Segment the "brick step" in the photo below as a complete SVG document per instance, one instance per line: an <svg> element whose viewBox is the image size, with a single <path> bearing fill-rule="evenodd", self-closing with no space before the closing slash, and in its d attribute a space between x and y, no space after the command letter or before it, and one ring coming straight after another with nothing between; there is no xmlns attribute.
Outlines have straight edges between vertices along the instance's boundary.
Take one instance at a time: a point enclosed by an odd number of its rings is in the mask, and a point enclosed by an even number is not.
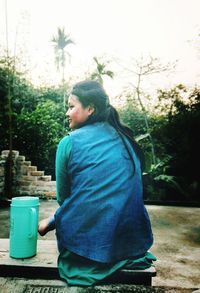
<svg viewBox="0 0 200 293"><path fill-rule="evenodd" d="M51 175L45 175L38 177L38 181L43 181L47 182L51 181L52 177Z"/></svg>
<svg viewBox="0 0 200 293"><path fill-rule="evenodd" d="M32 181L32 186L34 186L39 187L37 186L46 187L44 186L48 187L52 187L56 186L56 182L54 181L47 181L45 182L41 180L35 180L37 181Z"/></svg>
<svg viewBox="0 0 200 293"><path fill-rule="evenodd" d="M22 177L21 175L20 180L27 181L37 181L37 177L35 176L25 175L23 176Z"/></svg>
<svg viewBox="0 0 200 293"><path fill-rule="evenodd" d="M37 166L28 166L27 168L27 172L37 171Z"/></svg>
<svg viewBox="0 0 200 293"><path fill-rule="evenodd" d="M10 152L9 150L3 150L1 153L1 157L3 158L7 158ZM19 151L13 150L12 151L12 158L17 158L19 155Z"/></svg>
<svg viewBox="0 0 200 293"><path fill-rule="evenodd" d="M29 166L22 164L21 164L19 168L19 174L24 175L29 175L29 172L33 171L37 171L37 167L35 166Z"/></svg>
<svg viewBox="0 0 200 293"><path fill-rule="evenodd" d="M44 176L44 171L30 171L29 173L28 171L28 176Z"/></svg>
<svg viewBox="0 0 200 293"><path fill-rule="evenodd" d="M25 160L25 156L19 155L17 158L17 163L20 162L24 162Z"/></svg>
<svg viewBox="0 0 200 293"><path fill-rule="evenodd" d="M20 166L31 166L31 161L19 161L18 164Z"/></svg>
<svg viewBox="0 0 200 293"><path fill-rule="evenodd" d="M12 191L15 196L35 196L51 198L55 198L56 188L56 182L52 180L52 175L45 175L45 171L38 171L36 166L32 166L31 161L27 161L24 156L19 155L19 151L13 151L12 156L14 160L13 177L13 182ZM4 150L0 156L0 194L2 194L4 190L5 180L5 167L6 161L10 150Z"/></svg>

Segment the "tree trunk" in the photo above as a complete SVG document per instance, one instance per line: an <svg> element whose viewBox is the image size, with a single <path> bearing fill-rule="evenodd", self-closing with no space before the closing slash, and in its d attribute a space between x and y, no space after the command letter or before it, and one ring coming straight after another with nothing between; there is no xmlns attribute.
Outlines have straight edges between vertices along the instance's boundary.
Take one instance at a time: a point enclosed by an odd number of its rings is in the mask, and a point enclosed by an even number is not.
<svg viewBox="0 0 200 293"><path fill-rule="evenodd" d="M13 198L12 197L12 193L13 175L13 162L12 151L13 147L12 134L12 116L11 99L10 90L10 86L9 84L8 93L8 124L9 142L9 154L6 162L5 171L5 197L9 199Z"/></svg>
<svg viewBox="0 0 200 293"><path fill-rule="evenodd" d="M149 130L149 126L148 119L146 112L146 110L142 102L140 95L140 86L141 76L142 75L138 74L138 83L136 89L137 97L143 113L144 114L144 118L146 127L146 130L148 134L150 142L151 147L152 159L154 165L156 164L156 160L155 151L153 140Z"/></svg>

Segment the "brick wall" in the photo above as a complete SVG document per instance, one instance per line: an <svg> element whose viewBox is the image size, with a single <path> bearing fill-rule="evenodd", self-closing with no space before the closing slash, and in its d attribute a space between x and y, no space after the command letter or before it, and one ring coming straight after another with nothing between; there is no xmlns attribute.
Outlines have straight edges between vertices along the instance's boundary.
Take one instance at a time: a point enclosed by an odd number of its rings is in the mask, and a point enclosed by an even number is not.
<svg viewBox="0 0 200 293"><path fill-rule="evenodd" d="M32 166L31 161L26 161L25 156L19 155L19 151L12 151L13 165L13 183L12 190L13 196L26 196L24 195L32 196L36 196L50 198L55 198L56 190L56 181L52 181L50 175L45 175L43 171L38 171L36 166ZM0 194L3 194L4 190L5 182L5 167L9 152L8 150L2 150L0 157Z"/></svg>

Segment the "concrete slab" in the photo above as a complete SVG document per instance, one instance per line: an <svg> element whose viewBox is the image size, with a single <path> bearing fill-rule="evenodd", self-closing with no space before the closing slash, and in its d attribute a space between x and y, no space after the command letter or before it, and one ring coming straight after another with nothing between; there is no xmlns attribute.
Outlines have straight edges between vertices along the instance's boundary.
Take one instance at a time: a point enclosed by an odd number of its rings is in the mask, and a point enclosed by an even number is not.
<svg viewBox="0 0 200 293"><path fill-rule="evenodd" d="M40 280L42 279L33 280L21 278L0 278L0 292L3 293L115 293L134 293L132 292L139 293L163 293L167 292L168 293L195 293L199 292L197 289L193 288L156 287L148 287L136 285L116 285L98 286L86 288L80 287L68 287L64 282L57 280Z"/></svg>

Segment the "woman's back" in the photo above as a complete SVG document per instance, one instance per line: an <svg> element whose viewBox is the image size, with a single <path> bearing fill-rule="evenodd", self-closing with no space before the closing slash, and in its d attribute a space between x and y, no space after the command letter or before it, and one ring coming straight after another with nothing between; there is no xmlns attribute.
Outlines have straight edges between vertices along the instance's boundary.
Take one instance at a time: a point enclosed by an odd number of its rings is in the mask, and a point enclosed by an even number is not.
<svg viewBox="0 0 200 293"><path fill-rule="evenodd" d="M135 165L133 164L121 138L115 129L106 122L100 122L84 126L72 132L69 138L63 138L70 141L72 147L68 165L68 174L71 180L70 187L70 194L66 199L56 214L57 231L60 247L64 247L77 254L100 262L114 262L121 259L129 257L137 257L143 254L149 249L152 244L152 234L149 219L143 204L140 163L127 139L126 140Z"/></svg>

